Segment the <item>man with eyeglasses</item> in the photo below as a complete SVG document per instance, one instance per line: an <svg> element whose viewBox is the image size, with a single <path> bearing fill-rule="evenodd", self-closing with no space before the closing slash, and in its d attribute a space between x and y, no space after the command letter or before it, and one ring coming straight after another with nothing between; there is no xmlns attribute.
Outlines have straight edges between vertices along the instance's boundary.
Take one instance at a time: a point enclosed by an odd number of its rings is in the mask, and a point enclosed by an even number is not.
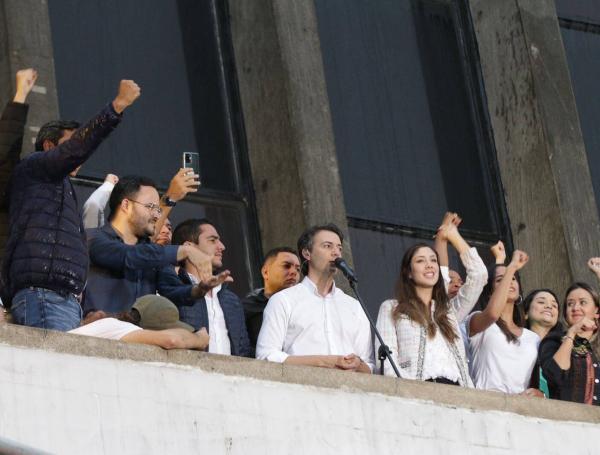
<svg viewBox="0 0 600 455"><path fill-rule="evenodd" d="M101 228L88 230L88 242L91 266L84 298L84 313L94 310L101 310L110 313L117 313L129 310L138 298L150 294L155 294L157 289L157 276L160 270L170 265L176 265L182 261L188 263L197 270L203 284L217 285L226 279L225 275L213 277L210 256L188 245L161 245L150 242L150 238L155 234L156 224L162 214L159 195L155 184L151 179L140 176L123 176L114 187L109 200L109 222ZM194 292L198 295L204 295L203 287L197 286Z"/></svg>

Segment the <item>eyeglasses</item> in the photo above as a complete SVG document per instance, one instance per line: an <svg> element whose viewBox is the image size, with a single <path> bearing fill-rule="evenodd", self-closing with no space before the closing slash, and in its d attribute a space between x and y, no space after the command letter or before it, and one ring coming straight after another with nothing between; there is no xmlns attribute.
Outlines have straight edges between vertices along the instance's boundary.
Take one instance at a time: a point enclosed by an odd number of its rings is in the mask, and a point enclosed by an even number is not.
<svg viewBox="0 0 600 455"><path fill-rule="evenodd" d="M127 199L130 200L130 201L141 205L147 209L151 212L156 212L159 216L162 215L162 210L159 205L157 205L153 203L142 203L138 201L131 199Z"/></svg>

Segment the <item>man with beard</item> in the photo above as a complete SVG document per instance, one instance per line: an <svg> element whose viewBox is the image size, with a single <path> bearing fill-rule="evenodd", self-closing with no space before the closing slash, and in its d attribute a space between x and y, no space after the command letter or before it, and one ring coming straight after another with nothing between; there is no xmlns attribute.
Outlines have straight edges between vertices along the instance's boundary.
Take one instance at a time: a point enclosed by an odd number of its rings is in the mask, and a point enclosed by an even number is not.
<svg viewBox="0 0 600 455"><path fill-rule="evenodd" d="M125 176L120 179L113 190L109 202L110 213L109 222L101 228L88 230L88 243L91 265L84 301L84 312L99 310L111 313L128 311L139 297L150 294L155 294L157 290L157 275L160 270L169 265L175 265L180 262L187 263L196 270L203 285L216 285L225 280L225 276L212 277L211 256L189 245L160 245L151 243L150 238L154 235L156 223L162 214L159 196L155 183L149 178L138 176ZM204 295L206 287L196 286L193 291L198 295Z"/></svg>

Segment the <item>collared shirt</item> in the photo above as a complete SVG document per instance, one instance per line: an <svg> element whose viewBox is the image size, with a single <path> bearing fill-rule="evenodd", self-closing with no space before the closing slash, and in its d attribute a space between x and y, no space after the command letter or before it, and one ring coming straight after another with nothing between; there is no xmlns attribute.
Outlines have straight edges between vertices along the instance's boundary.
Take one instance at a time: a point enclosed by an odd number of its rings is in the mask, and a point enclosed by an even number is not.
<svg viewBox="0 0 600 455"><path fill-rule="evenodd" d="M178 246L172 245L163 246L151 243L147 238L143 238L135 245L126 245L109 222L102 227L88 230L88 243L91 266L85 293L84 304L84 311L95 310L101 310L112 313L116 313L129 310L137 298L149 294L155 294L157 289L157 272L170 264L176 265Z"/></svg>
<svg viewBox="0 0 600 455"><path fill-rule="evenodd" d="M207 309L209 324L208 328L210 337L209 342L209 353L214 353L218 354L231 355L231 345L228 334L224 313L220 305L217 293L221 290L222 284L212 289L211 295L207 293L204 297ZM189 278L194 285L199 284L199 280L193 275L188 273Z"/></svg>
<svg viewBox="0 0 600 455"><path fill-rule="evenodd" d="M333 285L332 290L324 297L320 295L316 286L307 276L301 283L277 293L270 298L263 315L263 324L257 341L256 358L277 362L283 362L291 355L341 355L356 354L373 370L373 352L370 325L358 301Z"/></svg>

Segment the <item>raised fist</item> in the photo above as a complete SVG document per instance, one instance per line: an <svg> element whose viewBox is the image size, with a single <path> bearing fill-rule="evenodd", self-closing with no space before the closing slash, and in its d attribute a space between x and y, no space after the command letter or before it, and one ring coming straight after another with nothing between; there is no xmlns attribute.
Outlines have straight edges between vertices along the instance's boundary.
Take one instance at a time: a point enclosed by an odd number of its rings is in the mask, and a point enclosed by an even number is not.
<svg viewBox="0 0 600 455"><path fill-rule="evenodd" d="M593 257L589 259L587 264L590 270L594 273L599 277L600 277L600 257Z"/></svg>
<svg viewBox="0 0 600 455"><path fill-rule="evenodd" d="M117 176L113 174L107 174L104 181L107 182L111 183L114 185L116 185L117 184L119 180L118 176Z"/></svg>
<svg viewBox="0 0 600 455"><path fill-rule="evenodd" d="M31 91L37 79L38 75L37 71L32 68L28 68L17 71L16 76L16 92L14 100L16 102L24 103L28 95Z"/></svg>
<svg viewBox="0 0 600 455"><path fill-rule="evenodd" d="M493 245L490 249L496 261L496 264L504 264L504 263L506 259L506 253L504 245L502 241L498 241L495 245Z"/></svg>
<svg viewBox="0 0 600 455"><path fill-rule="evenodd" d="M517 271L524 267L526 263L527 263L529 259L528 254L520 250L515 250L514 252L510 263L509 266L513 266L515 269Z"/></svg>
<svg viewBox="0 0 600 455"><path fill-rule="evenodd" d="M117 113L121 113L129 106L134 103L136 99L140 96L141 90L139 86L132 80L121 80L119 87L118 93L113 103L114 108Z"/></svg>

